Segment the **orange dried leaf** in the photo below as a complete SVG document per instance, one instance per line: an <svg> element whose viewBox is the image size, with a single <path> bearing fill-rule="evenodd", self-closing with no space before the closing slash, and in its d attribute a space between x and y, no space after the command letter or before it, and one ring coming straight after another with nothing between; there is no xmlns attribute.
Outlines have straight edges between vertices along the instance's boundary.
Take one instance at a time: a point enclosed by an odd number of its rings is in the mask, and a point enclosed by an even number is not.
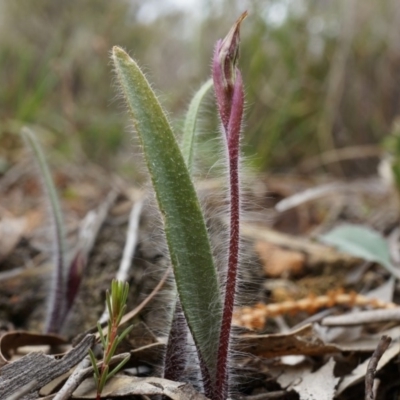
<svg viewBox="0 0 400 400"><path fill-rule="evenodd" d="M259 240L255 243L255 248L263 264L265 274L274 277L279 277L286 274L292 274L297 275L303 272L305 265L305 256L303 253L291 250L284 249L280 247L267 242Z"/></svg>

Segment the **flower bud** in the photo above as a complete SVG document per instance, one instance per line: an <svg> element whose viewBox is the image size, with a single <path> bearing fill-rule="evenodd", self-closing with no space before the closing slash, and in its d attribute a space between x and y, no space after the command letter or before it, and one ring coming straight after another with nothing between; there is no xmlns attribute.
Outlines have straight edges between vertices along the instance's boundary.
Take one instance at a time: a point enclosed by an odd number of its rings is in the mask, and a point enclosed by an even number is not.
<svg viewBox="0 0 400 400"><path fill-rule="evenodd" d="M234 96L234 91L238 89L242 92L242 88L235 87L238 71L236 66L237 64L239 53L240 31L240 25L243 19L247 16L247 12L244 12L238 19L232 27L224 39L218 41L215 48L212 66L212 70L215 92L219 111L222 123L226 131L227 131L232 110L232 100Z"/></svg>

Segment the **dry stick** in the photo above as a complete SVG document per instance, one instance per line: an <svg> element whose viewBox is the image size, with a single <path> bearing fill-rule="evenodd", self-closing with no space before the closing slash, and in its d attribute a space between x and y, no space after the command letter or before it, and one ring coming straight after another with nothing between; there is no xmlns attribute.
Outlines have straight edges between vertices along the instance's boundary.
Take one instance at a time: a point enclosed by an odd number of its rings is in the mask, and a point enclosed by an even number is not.
<svg viewBox="0 0 400 400"><path fill-rule="evenodd" d="M119 268L116 275L116 280L121 281L126 281L127 279L128 273L132 263L132 259L137 245L138 239L138 234L140 218L143 207L144 200L143 197L136 201L131 210L127 232L127 238L126 243L124 249L123 256ZM99 320L100 324L106 323L109 317L107 306Z"/></svg>
<svg viewBox="0 0 400 400"><path fill-rule="evenodd" d="M367 371L365 378L365 400L374 400L375 398L373 390L373 385L377 367L378 363L382 356L389 346L391 342L391 338L389 336L383 335L380 340L377 347L374 352L368 364Z"/></svg>
<svg viewBox="0 0 400 400"><path fill-rule="evenodd" d="M391 309L367 310L369 311L355 312L347 315L333 316L327 317L322 320L321 324L325 326L351 326L367 324L371 323L400 321L400 307L395 308Z"/></svg>
<svg viewBox="0 0 400 400"><path fill-rule="evenodd" d="M362 192L369 193L383 190L387 191L379 181L375 179L367 179L356 183L352 182L353 183L334 182L306 189L305 190L294 194L280 201L275 205L275 209L279 212L283 212L303 204L307 202L315 200L322 197L331 195L332 193L336 194L340 192L344 193L349 192Z"/></svg>
<svg viewBox="0 0 400 400"><path fill-rule="evenodd" d="M93 371L93 368L90 368L90 361L88 356L81 361L67 380L61 389L52 400L64 400L69 399L74 391L88 374Z"/></svg>
<svg viewBox="0 0 400 400"><path fill-rule="evenodd" d="M73 393L83 381L86 377L93 373L93 367L92 367L88 357L86 357L76 368L66 382L62 388L56 395L52 400L68 400ZM112 357L110 360L109 365L117 364L130 354L128 353L122 353ZM102 364L102 361L98 363L98 368L100 368Z"/></svg>
<svg viewBox="0 0 400 400"><path fill-rule="evenodd" d="M137 245L138 240L138 236L140 218L143 207L144 199L140 198L133 206L130 215L128 228L127 233L127 240L124 249L123 255L119 269L116 276L116 280L122 281L126 281L129 270L132 263L132 259Z"/></svg>
<svg viewBox="0 0 400 400"><path fill-rule="evenodd" d="M28 383L22 387L17 391L13 394L7 397L5 400L19 400L24 397L23 396L28 394L33 390L34 390L38 383L36 380L32 380L32 381Z"/></svg>
<svg viewBox="0 0 400 400"><path fill-rule="evenodd" d="M300 205L305 203L319 198L324 196L328 196L341 190L345 190L351 187L345 183L334 182L307 189L301 192L295 194L284 199L280 201L275 205L275 209L279 212L283 212Z"/></svg>

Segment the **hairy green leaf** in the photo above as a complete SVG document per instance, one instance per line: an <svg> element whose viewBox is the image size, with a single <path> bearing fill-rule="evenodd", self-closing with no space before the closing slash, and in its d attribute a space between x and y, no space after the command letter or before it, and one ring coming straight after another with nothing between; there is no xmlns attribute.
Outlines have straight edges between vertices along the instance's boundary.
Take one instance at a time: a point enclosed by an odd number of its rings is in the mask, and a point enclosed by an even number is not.
<svg viewBox="0 0 400 400"><path fill-rule="evenodd" d="M203 99L213 84L212 78L203 84L192 99L187 112L185 120L182 141L182 153L184 157L189 172L191 172L193 161L194 145L196 129L197 121L201 103Z"/></svg>
<svg viewBox="0 0 400 400"><path fill-rule="evenodd" d="M43 151L33 131L24 126L21 132L22 136L31 149L38 166L51 211L53 233L54 237L53 241L54 277L51 289L51 295L45 328L45 332L58 332L61 328L65 316L66 304L66 279L67 273L65 263L66 246L65 242L64 223L62 215L61 208L56 189Z"/></svg>
<svg viewBox="0 0 400 400"><path fill-rule="evenodd" d="M166 237L178 291L184 313L200 355L209 370L211 377L215 376L216 363L222 308L218 282L205 223L197 196L182 154L163 110L148 82L138 66L121 48L113 47L113 59L117 76L128 105L135 129L139 137L164 223Z"/></svg>

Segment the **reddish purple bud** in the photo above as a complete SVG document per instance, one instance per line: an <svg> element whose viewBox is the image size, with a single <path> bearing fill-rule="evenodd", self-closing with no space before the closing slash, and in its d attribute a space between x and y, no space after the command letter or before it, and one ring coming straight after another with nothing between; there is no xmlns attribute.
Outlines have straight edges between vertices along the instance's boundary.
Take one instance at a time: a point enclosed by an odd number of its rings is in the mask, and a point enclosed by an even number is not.
<svg viewBox="0 0 400 400"><path fill-rule="evenodd" d="M247 10L238 19L232 27L225 38L217 42L214 53L212 65L212 72L217 103L222 123L227 134L230 117L232 110L232 101L234 94L238 71L236 67L239 54L240 30L240 24L247 15Z"/></svg>

